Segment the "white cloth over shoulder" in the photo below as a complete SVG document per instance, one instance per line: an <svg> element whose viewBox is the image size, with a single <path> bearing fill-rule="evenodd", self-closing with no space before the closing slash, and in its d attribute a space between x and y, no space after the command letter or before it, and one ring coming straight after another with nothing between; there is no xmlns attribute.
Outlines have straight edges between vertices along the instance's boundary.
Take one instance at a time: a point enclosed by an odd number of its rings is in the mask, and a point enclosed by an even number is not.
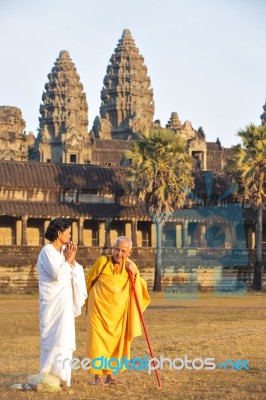
<svg viewBox="0 0 266 400"><path fill-rule="evenodd" d="M84 305L87 294L83 267L76 262L73 269L65 260L63 250L60 254L51 244L47 244L41 251L39 255L37 264L39 275L40 316L41 350L41 372L52 373L60 378L70 384L71 371L67 370L67 363L63 363L65 356L72 358L72 353L76 349L75 336L75 316L80 315L82 306ZM56 360L56 354L59 354Z"/></svg>
<svg viewBox="0 0 266 400"><path fill-rule="evenodd" d="M85 304L85 300L87 297L87 293L86 284L85 280L84 273L82 266L77 263L75 263L75 267L72 271L73 301L73 306L74 316L76 317L80 315L81 313L81 307Z"/></svg>

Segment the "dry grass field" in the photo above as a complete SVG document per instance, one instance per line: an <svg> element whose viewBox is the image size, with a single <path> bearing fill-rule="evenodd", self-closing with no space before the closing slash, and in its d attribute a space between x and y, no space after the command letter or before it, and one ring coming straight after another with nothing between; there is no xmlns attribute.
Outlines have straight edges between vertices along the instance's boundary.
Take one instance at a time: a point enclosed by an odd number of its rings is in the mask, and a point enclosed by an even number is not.
<svg viewBox="0 0 266 400"><path fill-rule="evenodd" d="M38 373L39 362L38 296L22 295L18 296L10 295L0 296L0 326L1 348L0 371L0 399L58 399L62 398L94 400L98 399L111 400L157 399L208 400L230 399L253 400L266 399L266 361L265 357L266 339L266 294L250 293L240 298L218 298L210 294L200 294L198 301L184 302L171 302L164 299L163 294L151 293L152 301L144 316L155 355L173 359L186 356L192 359L199 358L214 357L216 364L229 360L249 360L250 370L235 370L218 368L208 371L204 369L198 370L192 369L172 370L168 367L160 372L163 388L159 391L154 371L150 376L147 371L127 371L122 374L127 383L125 387L121 385L100 387L91 385L94 377L83 369L73 371L72 380L73 394L25 392L10 389L10 385L24 382L27 375ZM76 319L77 350L74 357L83 358L86 333L86 318L84 313ZM149 356L145 336L134 339L131 358Z"/></svg>

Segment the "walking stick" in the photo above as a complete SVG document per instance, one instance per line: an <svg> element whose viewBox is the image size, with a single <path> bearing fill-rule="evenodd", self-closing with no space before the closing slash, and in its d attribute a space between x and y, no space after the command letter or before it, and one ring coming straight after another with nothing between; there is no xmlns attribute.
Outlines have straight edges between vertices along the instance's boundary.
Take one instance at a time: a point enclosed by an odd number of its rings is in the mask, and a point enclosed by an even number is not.
<svg viewBox="0 0 266 400"><path fill-rule="evenodd" d="M147 329L145 323L140 305L137 295L133 278L131 271L128 271L128 274L130 279L134 294L136 303L137 305L139 315L142 323L143 329L144 330L148 346L152 359L154 359L155 358L148 335ZM155 362L156 361L152 360L156 375L159 388L162 388L162 385L159 373L157 368L156 367Z"/></svg>

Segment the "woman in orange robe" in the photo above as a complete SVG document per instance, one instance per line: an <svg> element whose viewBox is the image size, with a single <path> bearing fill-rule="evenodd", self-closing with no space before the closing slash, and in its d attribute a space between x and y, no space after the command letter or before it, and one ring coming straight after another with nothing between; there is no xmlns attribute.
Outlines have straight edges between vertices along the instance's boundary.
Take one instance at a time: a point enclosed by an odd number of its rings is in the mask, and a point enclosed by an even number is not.
<svg viewBox="0 0 266 400"><path fill-rule="evenodd" d="M122 365L122 359L130 360L130 347L133 337L142 335L141 324L133 292L129 281L128 270L133 274L135 281L135 287L143 312L151 300L147 290L146 282L142 279L136 266L128 257L131 253L132 243L131 239L124 236L119 236L116 241L113 249L112 256L102 256L97 259L86 279L86 283L88 294L88 300L86 306L88 310L88 327L86 349L86 355L91 361L90 372L95 374L95 384L106 384L124 383L115 377L118 371L126 369L126 365ZM105 383L102 376L106 376Z"/></svg>

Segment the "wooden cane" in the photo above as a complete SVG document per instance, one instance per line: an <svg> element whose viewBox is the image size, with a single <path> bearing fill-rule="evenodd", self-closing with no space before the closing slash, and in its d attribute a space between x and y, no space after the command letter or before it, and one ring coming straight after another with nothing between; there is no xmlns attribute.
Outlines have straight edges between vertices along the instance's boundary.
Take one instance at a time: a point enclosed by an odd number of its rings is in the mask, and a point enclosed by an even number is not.
<svg viewBox="0 0 266 400"><path fill-rule="evenodd" d="M155 358L151 345L148 335L147 329L145 323L139 301L136 291L133 277L132 272L128 270L128 274L130 279L134 294L136 303L137 305L139 315L142 323L143 329L144 330L148 346L152 359L154 359ZM155 362L156 361L152 360L156 375L159 388L162 388L162 385L159 373L157 368L156 367Z"/></svg>

